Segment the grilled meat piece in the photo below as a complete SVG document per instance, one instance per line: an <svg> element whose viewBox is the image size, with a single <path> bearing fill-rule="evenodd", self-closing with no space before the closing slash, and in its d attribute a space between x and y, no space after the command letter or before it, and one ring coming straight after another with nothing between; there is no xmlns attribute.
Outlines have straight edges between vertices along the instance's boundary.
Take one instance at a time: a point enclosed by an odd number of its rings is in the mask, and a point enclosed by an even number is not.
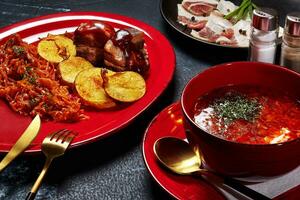
<svg viewBox="0 0 300 200"><path fill-rule="evenodd" d="M100 66L103 64L103 50L104 46L108 40L114 36L115 32L113 27L100 21L89 21L91 22L83 23L75 30L74 35L74 42L77 48L77 55L86 59L92 63L93 65Z"/></svg>
<svg viewBox="0 0 300 200"><path fill-rule="evenodd" d="M149 65L147 53L144 48L144 33L135 29L131 28L117 31L114 37L107 42L104 47L104 64L114 70L119 71L134 71L139 73L145 77L149 69Z"/></svg>

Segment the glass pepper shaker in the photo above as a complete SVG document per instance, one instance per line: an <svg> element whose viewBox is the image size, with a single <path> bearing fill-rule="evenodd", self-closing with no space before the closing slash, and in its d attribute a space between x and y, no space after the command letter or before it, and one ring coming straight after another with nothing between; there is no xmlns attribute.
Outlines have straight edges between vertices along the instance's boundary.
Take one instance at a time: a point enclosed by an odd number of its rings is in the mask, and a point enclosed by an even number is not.
<svg viewBox="0 0 300 200"><path fill-rule="evenodd" d="M283 40L281 52L280 65L284 66L297 72L300 73L300 14L299 12L297 13L289 13L286 18Z"/></svg>
<svg viewBox="0 0 300 200"><path fill-rule="evenodd" d="M274 63L275 59L278 34L279 25L278 22L278 14L276 10L269 8L258 8L253 11L251 28L250 43L250 47L249 51L250 55L249 57L250 61L264 62L269 63Z"/></svg>

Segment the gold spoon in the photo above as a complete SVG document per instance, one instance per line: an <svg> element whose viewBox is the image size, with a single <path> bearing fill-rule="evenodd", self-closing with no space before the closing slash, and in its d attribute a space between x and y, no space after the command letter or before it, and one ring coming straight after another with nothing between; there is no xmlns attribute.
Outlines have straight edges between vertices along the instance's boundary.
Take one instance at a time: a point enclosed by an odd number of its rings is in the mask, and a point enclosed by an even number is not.
<svg viewBox="0 0 300 200"><path fill-rule="evenodd" d="M177 174L184 175L191 175L198 174L203 175L209 173L214 173L202 168L201 167L201 160L199 156L194 152L192 148L188 143L183 140L173 137L164 137L157 140L154 145L154 152L159 161L166 167L173 172ZM260 199L262 200L267 199L271 199L245 186L238 181L235 180L228 177L217 177L222 179L222 183L226 185L251 199Z"/></svg>

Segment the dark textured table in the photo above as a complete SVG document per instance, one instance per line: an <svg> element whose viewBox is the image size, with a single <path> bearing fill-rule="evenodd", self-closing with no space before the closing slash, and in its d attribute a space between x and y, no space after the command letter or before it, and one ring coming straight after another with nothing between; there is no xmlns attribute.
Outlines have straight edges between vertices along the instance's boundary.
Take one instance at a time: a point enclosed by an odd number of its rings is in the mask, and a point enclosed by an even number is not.
<svg viewBox="0 0 300 200"><path fill-rule="evenodd" d="M160 14L158 0L75 0L62 1L58 0L45 1L25 0L12 1L6 0L0 0L0 27L5 26L26 19L51 13L73 11L95 11L115 13L132 17L147 23L161 31L170 41L174 47L177 59L176 69L174 77L168 88L154 104L130 125L116 134L100 141L68 151L65 156L57 159L53 164L40 189L36 199L61 199L65 200L74 199L165 199L172 198L156 184L148 172L144 164L141 148L142 137L147 126L154 116L165 107L174 102L178 101L183 88L189 79L206 68L219 63L247 59L247 50L239 50L219 48L198 43L184 37L169 27L163 20ZM22 156L18 158L4 171L0 175L0 199L24 199L38 175L44 162L44 155ZM299 8L299 2L295 0L277 1L277 6L282 16L297 3ZM267 0L265 4L272 5L273 0Z"/></svg>

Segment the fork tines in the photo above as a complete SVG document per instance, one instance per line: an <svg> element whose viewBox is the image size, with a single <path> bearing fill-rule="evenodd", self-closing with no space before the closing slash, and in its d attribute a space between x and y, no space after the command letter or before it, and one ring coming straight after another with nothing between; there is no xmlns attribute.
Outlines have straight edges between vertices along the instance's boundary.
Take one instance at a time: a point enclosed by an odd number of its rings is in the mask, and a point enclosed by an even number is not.
<svg viewBox="0 0 300 200"><path fill-rule="evenodd" d="M77 135L76 132L70 130L64 129L57 131L51 134L44 139L48 139L50 141L54 141L63 143L64 142L69 142L67 143L71 142L73 138Z"/></svg>

